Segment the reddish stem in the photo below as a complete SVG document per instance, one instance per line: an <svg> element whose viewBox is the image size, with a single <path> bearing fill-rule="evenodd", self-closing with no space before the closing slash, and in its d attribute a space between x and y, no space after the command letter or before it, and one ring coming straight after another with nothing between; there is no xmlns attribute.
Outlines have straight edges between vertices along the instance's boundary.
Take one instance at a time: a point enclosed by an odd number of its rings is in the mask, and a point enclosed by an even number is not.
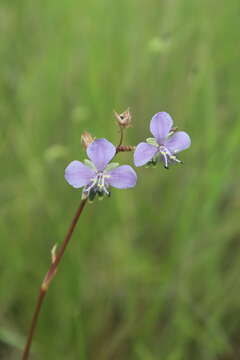
<svg viewBox="0 0 240 360"><path fill-rule="evenodd" d="M41 285L40 291L37 300L33 316L26 343L22 357L22 360L27 360L29 355L30 348L31 346L34 333L37 323L40 311L46 294L49 286L55 275L59 264L65 252L67 246L72 236L74 230L77 224L79 218L86 204L87 199L83 199L81 202L72 221L65 238L59 250L54 258L53 257L52 263Z"/></svg>
<svg viewBox="0 0 240 360"><path fill-rule="evenodd" d="M121 152L129 152L134 150L135 148L134 146L128 145L124 146L126 145L118 145L116 149L116 153Z"/></svg>

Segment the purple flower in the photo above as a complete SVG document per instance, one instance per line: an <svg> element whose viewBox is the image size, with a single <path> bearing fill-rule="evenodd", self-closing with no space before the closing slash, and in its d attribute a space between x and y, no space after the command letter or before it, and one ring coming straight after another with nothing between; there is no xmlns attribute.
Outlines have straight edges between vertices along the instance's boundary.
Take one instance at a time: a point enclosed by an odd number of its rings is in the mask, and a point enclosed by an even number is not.
<svg viewBox="0 0 240 360"><path fill-rule="evenodd" d="M136 166L140 166L144 165L148 163L156 164L159 159L163 161L165 169L169 167L169 163L173 162L182 163L176 156L177 153L190 147L191 143L190 137L186 132L180 131L175 132L172 130L173 121L171 117L168 113L164 112L160 112L154 115L150 123L150 130L154 137L155 138L148 138L146 141L148 142L142 142L137 145L134 155L134 162Z"/></svg>
<svg viewBox="0 0 240 360"><path fill-rule="evenodd" d="M97 139L90 144L87 148L87 154L90 160L85 160L85 164L79 161L75 160L70 163L65 170L65 178L67 182L75 188L79 188L83 187L83 197L88 197L92 201L97 193L101 198L105 195L110 196L109 186L112 186L116 188L123 189L134 187L136 184L137 176L134 170L128 165L118 166L118 163L108 163L112 160L116 153L116 148L112 143L105 139Z"/></svg>

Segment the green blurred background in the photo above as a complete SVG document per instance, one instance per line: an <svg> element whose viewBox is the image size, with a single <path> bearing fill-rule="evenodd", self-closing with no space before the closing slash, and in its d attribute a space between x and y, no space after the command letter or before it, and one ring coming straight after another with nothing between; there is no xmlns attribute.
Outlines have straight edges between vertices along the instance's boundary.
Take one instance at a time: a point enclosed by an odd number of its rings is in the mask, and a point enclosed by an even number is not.
<svg viewBox="0 0 240 360"><path fill-rule="evenodd" d="M169 172L160 167L153 169L138 168L138 186L131 190L114 190L111 199L87 205L57 276L50 289L43 307L34 342L32 359L48 360L129 360L227 360L240 359L240 271L239 219L240 201L239 175L240 115L240 55L239 40L240 0L219 1L165 0L78 1L74 0L0 0L0 154L1 164L0 187L0 244L0 359L19 359L32 314L40 283L50 262L50 251L55 242L61 242L80 200L81 192L70 187L63 178L64 169L72 159L83 159L84 153L80 145L80 136L84 130L118 143L119 135L113 116L113 108L120 112L131 106L135 127L128 130L127 143L134 145L149 136L149 120L158 111L169 111L178 127L191 135L192 147L180 155L185 166L172 166ZM119 162L132 164L132 154L119 154Z"/></svg>

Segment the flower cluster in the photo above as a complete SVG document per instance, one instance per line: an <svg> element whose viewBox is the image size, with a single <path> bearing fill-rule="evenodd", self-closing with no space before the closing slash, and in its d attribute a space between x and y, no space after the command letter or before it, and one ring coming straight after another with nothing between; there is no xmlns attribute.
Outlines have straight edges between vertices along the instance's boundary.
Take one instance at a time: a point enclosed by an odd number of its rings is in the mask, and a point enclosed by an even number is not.
<svg viewBox="0 0 240 360"><path fill-rule="evenodd" d="M84 160L84 163L77 160L72 161L65 170L65 178L68 183L75 188L83 188L83 198L88 198L91 202L97 194L101 200L104 196L110 196L110 191L111 187L122 189L132 188L136 185L137 179L136 173L131 166L127 165L118 166L120 164L111 161L119 151L112 143L105 139L97 139L91 138L90 134L84 133L82 140L89 159ZM163 162L165 168L168 168L170 163L183 163L175 155L190 146L191 142L189 135L185 132L176 130L173 126L173 121L170 115L165 112L160 112L154 115L150 123L150 130L153 136L144 142L139 143L135 149L134 156L134 163L136 167L147 165L155 165L159 162ZM129 111L125 111L119 121L120 127L124 117L128 120L127 127L131 119ZM124 151L124 146L121 146L121 151ZM129 151L129 146L126 146L126 151ZM126 127L125 122L122 126Z"/></svg>

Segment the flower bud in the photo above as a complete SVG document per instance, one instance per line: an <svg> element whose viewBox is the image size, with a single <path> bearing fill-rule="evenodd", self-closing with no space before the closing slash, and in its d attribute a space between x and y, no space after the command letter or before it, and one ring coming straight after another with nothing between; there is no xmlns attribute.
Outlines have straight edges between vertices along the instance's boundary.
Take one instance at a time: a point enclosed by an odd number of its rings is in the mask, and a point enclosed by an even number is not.
<svg viewBox="0 0 240 360"><path fill-rule="evenodd" d="M123 112L124 113L118 114L115 110L114 113L115 117L117 120L119 126L126 128L130 127L132 123L132 119L131 114L129 108L128 109Z"/></svg>
<svg viewBox="0 0 240 360"><path fill-rule="evenodd" d="M83 145L84 149L88 149L86 148L96 139L94 138L93 138L91 134L85 131L81 136L81 144Z"/></svg>

